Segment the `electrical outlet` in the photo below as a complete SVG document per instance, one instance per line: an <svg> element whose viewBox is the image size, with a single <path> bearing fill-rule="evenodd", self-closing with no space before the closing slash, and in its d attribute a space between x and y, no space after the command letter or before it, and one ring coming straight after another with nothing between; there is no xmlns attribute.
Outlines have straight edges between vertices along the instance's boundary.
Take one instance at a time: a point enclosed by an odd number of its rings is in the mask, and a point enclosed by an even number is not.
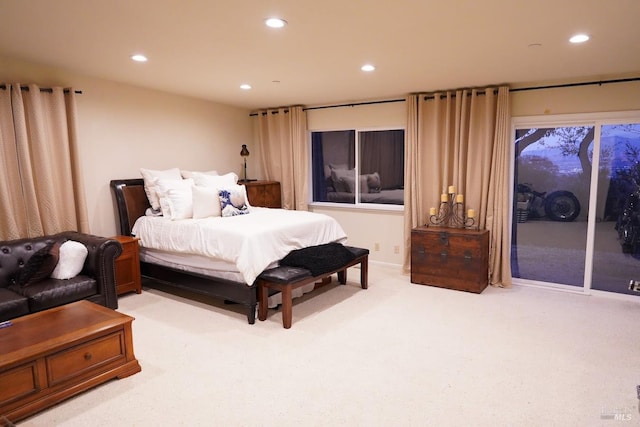
<svg viewBox="0 0 640 427"><path fill-rule="evenodd" d="M636 292L640 292L640 281L638 280L631 280L629 284L629 290L632 291Z"/></svg>
<svg viewBox="0 0 640 427"><path fill-rule="evenodd" d="M394 245L394 254L399 254L400 248L397 244L395 247Z"/></svg>
<svg viewBox="0 0 640 427"><path fill-rule="evenodd" d="M374 251L379 251L380 249L379 243L377 242L375 242L374 245Z"/></svg>

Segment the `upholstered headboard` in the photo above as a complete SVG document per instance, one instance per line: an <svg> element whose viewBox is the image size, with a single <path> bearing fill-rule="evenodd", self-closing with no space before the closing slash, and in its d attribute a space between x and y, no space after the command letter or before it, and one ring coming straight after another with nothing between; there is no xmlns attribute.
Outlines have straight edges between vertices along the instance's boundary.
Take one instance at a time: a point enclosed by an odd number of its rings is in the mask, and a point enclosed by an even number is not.
<svg viewBox="0 0 640 427"><path fill-rule="evenodd" d="M121 180L114 180L110 181L110 186L114 193L116 201L118 212L120 227L120 234L126 236L131 235L131 229L136 220L145 214L146 209L150 207L148 199L144 190L144 183L143 179L125 179Z"/></svg>

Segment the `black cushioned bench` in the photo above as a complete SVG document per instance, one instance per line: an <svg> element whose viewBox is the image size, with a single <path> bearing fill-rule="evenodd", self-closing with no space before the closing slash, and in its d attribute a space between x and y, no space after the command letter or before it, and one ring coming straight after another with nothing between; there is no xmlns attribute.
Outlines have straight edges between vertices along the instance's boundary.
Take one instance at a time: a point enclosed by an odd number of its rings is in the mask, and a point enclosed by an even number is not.
<svg viewBox="0 0 640 427"><path fill-rule="evenodd" d="M261 321L266 320L268 307L267 302L269 289L276 291L280 291L282 294L283 327L287 329L291 327L292 321L292 290L317 281L337 273L339 283L345 284L347 279L347 268L360 264L361 273L360 282L362 289L368 289L368 261L369 249L345 246L356 258L337 269L314 277L309 270L303 268L286 266L281 266L266 270L257 277L259 303L258 316Z"/></svg>

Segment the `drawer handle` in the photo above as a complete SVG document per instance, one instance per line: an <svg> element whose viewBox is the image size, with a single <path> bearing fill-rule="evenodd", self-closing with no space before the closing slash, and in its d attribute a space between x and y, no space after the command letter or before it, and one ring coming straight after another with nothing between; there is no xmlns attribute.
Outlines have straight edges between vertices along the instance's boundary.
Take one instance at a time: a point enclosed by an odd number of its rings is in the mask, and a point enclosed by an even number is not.
<svg viewBox="0 0 640 427"><path fill-rule="evenodd" d="M439 240L441 245L446 246L448 246L449 245L448 234L447 232L441 232L439 235Z"/></svg>
<svg viewBox="0 0 640 427"><path fill-rule="evenodd" d="M84 359L87 360L87 361L92 359L92 357L91 353L88 352L84 354Z"/></svg>
<svg viewBox="0 0 640 427"><path fill-rule="evenodd" d="M448 254L447 251L442 250L440 254L441 259L441 263L446 263L448 258Z"/></svg>
<svg viewBox="0 0 640 427"><path fill-rule="evenodd" d="M466 252L465 250L463 254L464 258L464 262L465 266L467 266L471 264L472 258L472 252L467 250Z"/></svg>

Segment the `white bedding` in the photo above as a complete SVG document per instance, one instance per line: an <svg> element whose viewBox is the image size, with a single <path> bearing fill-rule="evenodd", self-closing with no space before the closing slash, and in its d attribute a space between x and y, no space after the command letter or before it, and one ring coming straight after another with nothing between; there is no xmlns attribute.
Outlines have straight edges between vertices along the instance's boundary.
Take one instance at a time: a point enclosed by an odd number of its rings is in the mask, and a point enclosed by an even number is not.
<svg viewBox="0 0 640 427"><path fill-rule="evenodd" d="M291 251L300 248L334 242L345 243L346 234L336 220L326 215L304 211L251 207L250 214L228 217L211 217L199 219L172 220L161 217L144 216L138 219L132 229L132 234L140 238L140 243L142 247L175 252L202 255L234 263L247 284L251 285L259 274L271 264L281 259Z"/></svg>

